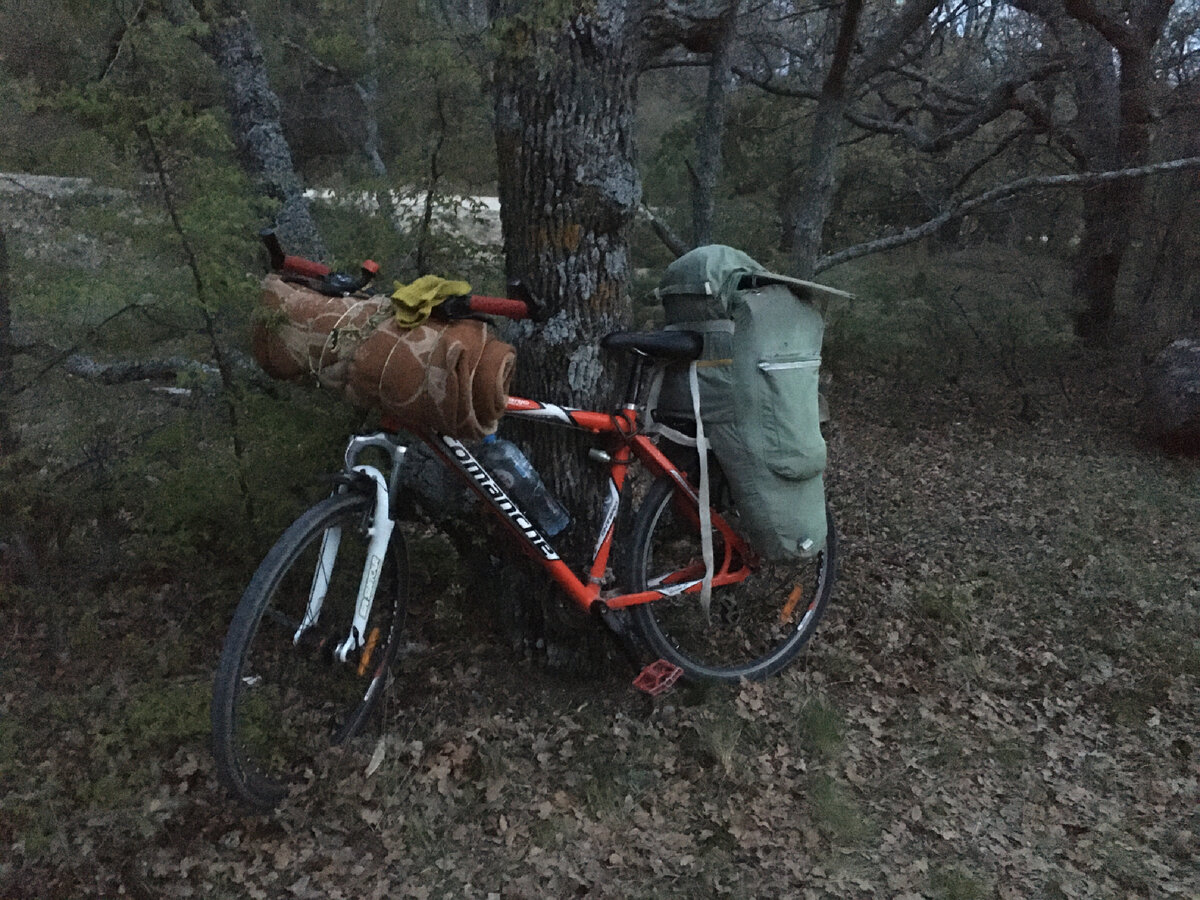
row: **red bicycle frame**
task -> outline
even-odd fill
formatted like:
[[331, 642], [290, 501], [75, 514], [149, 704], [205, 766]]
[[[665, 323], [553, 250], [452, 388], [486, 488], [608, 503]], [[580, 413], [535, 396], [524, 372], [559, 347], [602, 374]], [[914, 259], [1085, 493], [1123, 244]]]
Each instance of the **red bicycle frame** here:
[[[511, 396], [505, 409], [511, 416], [568, 427], [606, 437], [610, 456], [609, 473], [610, 482], [593, 557], [585, 577], [581, 578], [562, 560], [547, 537], [540, 532], [534, 522], [502, 488], [466, 446], [455, 438], [432, 432], [419, 433], [421, 440], [472, 488], [513, 535], [525, 554], [537, 561], [583, 612], [591, 611], [598, 605], [613, 610], [700, 591], [706, 566], [698, 560], [682, 569], [661, 575], [652, 589], [630, 593], [601, 589], [615, 537], [617, 515], [629, 467], [635, 458], [656, 476], [668, 475], [676, 485], [675, 502], [699, 526], [699, 495], [686, 476], [645, 434], [639, 432], [637, 410], [631, 407], [614, 414], [563, 407]], [[740, 582], [757, 566], [758, 559], [725, 519], [714, 509], [711, 514], [714, 536], [720, 534], [721, 558], [714, 561], [713, 587]], [[383, 422], [390, 431], [396, 423]]]

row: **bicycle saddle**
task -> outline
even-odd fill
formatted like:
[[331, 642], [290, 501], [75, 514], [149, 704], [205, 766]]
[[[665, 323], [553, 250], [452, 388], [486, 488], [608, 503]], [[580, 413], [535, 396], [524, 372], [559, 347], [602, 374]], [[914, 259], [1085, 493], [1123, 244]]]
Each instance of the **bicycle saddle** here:
[[605, 350], [629, 352], [656, 358], [672, 360], [693, 360], [699, 358], [703, 349], [703, 338], [701, 334], [691, 331], [680, 330], [674, 331], [640, 332], [614, 332], [602, 337], [600, 344]]

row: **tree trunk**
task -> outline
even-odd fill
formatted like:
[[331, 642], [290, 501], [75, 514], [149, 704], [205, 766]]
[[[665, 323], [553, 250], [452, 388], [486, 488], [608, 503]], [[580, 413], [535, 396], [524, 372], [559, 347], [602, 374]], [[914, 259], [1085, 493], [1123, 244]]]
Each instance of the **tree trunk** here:
[[[1063, 0], [1066, 13], [1082, 25], [1076, 58], [1076, 99], [1090, 168], [1132, 168], [1145, 164], [1149, 156], [1154, 78], [1153, 53], [1174, 0], [1148, 0], [1131, 8], [1127, 18], [1113, 16], [1088, 0]], [[1085, 200], [1084, 233], [1076, 260], [1073, 290], [1082, 307], [1076, 322], [1077, 334], [1087, 339], [1102, 339], [1108, 335], [1114, 314], [1116, 286], [1132, 235], [1132, 224], [1140, 209], [1143, 187], [1141, 180], [1125, 180], [1100, 186]], [[1113, 51], [1119, 56], [1119, 75], [1114, 75]]]
[[[502, 223], [508, 276], [521, 280], [545, 307], [549, 318], [522, 341], [514, 391], [569, 406], [605, 409], [615, 398], [613, 371], [600, 356], [599, 338], [630, 323], [631, 307], [627, 291], [630, 267], [627, 233], [639, 206], [640, 183], [633, 161], [633, 117], [638, 56], [623, 3], [601, 0], [594, 11], [551, 22], [521, 2], [495, 2], [492, 7], [503, 49], [495, 65], [495, 121]], [[535, 466], [573, 515], [574, 525], [555, 543], [563, 557], [577, 564], [590, 551], [601, 493], [596, 469], [587, 464], [585, 436], [562, 428], [538, 428], [523, 441]], [[528, 597], [507, 597], [508, 603], [541, 605], [541, 617], [520, 609], [505, 611], [502, 618], [544, 629], [548, 659], [573, 667], [595, 649], [594, 638], [573, 639], [555, 631], [561, 602]]]
[[[602, 408], [614, 400], [613, 377], [601, 360], [598, 342], [605, 333], [628, 325], [631, 309], [626, 285], [631, 272], [627, 233], [637, 211], [641, 187], [633, 161], [633, 115], [637, 67], [635, 50], [620, 3], [601, 2], [596, 12], [534, 30], [508, 26], [506, 43], [511, 47], [496, 63], [496, 132], [502, 222], [508, 277], [521, 279], [546, 306], [551, 318], [522, 344], [516, 390], [567, 405]], [[534, 459], [577, 512], [586, 516], [595, 500], [569, 431], [539, 428]]]
[[864, 0], [846, 0], [841, 16], [834, 54], [821, 92], [813, 122], [806, 182], [795, 198], [791, 213], [785, 220], [790, 231], [790, 251], [792, 273], [801, 278], [809, 278], [813, 275], [820, 252], [824, 225], [830, 211], [837, 186], [837, 174], [840, 157], [838, 146], [842, 133], [848, 94], [848, 72]]
[[255, 28], [245, 13], [226, 8], [217, 15], [205, 15], [205, 6], [197, 5], [211, 30], [201, 43], [225, 78], [227, 104], [238, 149], [246, 168], [281, 205], [276, 217], [276, 227], [282, 242], [290, 252], [316, 259], [324, 258], [326, 252], [303, 192], [303, 186], [293, 167], [293, 161], [280, 120], [280, 103], [269, 82], [264, 55]]
[[[1084, 234], [1077, 259], [1074, 292], [1084, 306], [1077, 319], [1077, 332], [1083, 338], [1098, 339], [1107, 335], [1113, 319], [1117, 281], [1130, 244], [1133, 223], [1139, 212], [1145, 187], [1139, 178], [1100, 186], [1086, 196]], [[1121, 54], [1121, 71], [1119, 81], [1119, 123], [1116, 168], [1130, 168], [1143, 165], [1149, 157], [1150, 90], [1154, 82], [1149, 54], [1131, 52]]]
[[378, 113], [379, 99], [379, 62], [381, 41], [378, 28], [383, 0], [368, 0], [364, 25], [365, 37], [366, 73], [355, 85], [365, 109], [363, 151], [373, 175], [381, 180], [387, 177], [387, 168], [382, 157], [380, 146]]
[[9, 397], [13, 387], [13, 350], [11, 320], [11, 304], [9, 290], [9, 269], [5, 233], [0, 228], [0, 457], [10, 454], [16, 450], [17, 441], [15, 432], [12, 428], [9, 413]]
[[810, 142], [809, 162], [804, 186], [794, 197], [791, 212], [787, 219], [790, 230], [790, 244], [788, 248], [793, 275], [800, 278], [811, 278], [821, 249], [824, 226], [832, 205], [837, 186], [837, 171], [840, 160], [838, 145], [842, 132], [846, 101], [840, 97], [821, 98], [815, 115]]
[[693, 174], [692, 196], [693, 214], [692, 246], [700, 246], [712, 243], [715, 202], [715, 193], [722, 165], [722, 143], [726, 113], [733, 43], [736, 37], [737, 2], [733, 2], [721, 22], [721, 30], [710, 63], [704, 119], [696, 137], [697, 162]]

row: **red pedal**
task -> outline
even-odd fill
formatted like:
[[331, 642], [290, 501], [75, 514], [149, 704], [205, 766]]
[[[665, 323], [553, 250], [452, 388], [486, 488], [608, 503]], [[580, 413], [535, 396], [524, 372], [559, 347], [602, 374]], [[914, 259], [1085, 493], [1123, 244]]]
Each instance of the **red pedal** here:
[[659, 659], [645, 667], [633, 681], [633, 686], [639, 690], [651, 696], [657, 696], [669, 689], [679, 678], [683, 672], [681, 668], [664, 659]]

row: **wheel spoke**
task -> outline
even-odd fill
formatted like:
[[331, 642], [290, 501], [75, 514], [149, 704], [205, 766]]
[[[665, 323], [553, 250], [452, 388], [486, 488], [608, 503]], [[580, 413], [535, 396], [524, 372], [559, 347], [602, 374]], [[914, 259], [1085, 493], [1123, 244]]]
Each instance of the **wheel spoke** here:
[[[782, 668], [798, 652], [811, 635], [831, 592], [835, 539], [832, 532], [826, 550], [813, 559], [780, 562], [762, 561], [750, 575], [736, 583], [714, 588], [710, 608], [706, 613], [695, 594], [670, 597], [632, 608], [633, 621], [646, 640], [664, 658], [681, 667], [689, 678], [735, 681], [741, 678], [762, 678]], [[661, 478], [649, 491], [633, 527], [631, 562], [627, 575], [628, 589], [635, 592], [701, 576], [699, 528], [694, 514], [677, 501], [673, 481]], [[720, 482], [716, 482], [717, 509], [736, 528], [737, 512]]]

